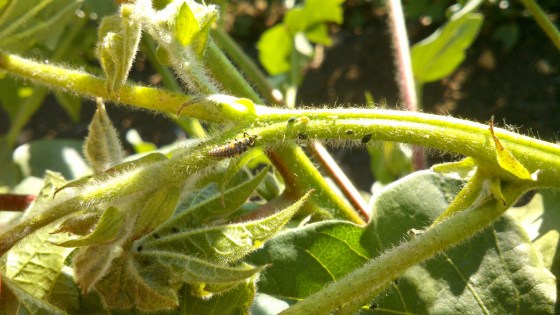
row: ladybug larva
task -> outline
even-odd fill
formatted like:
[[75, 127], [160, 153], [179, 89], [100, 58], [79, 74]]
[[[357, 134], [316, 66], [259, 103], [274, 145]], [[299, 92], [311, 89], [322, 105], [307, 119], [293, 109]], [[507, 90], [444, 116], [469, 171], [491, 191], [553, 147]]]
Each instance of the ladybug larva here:
[[223, 158], [236, 156], [246, 151], [251, 147], [254, 147], [257, 135], [250, 135], [244, 132], [244, 138], [240, 140], [235, 139], [235, 141], [229, 144], [212, 149], [207, 153], [211, 156], [218, 157], [223, 157]]

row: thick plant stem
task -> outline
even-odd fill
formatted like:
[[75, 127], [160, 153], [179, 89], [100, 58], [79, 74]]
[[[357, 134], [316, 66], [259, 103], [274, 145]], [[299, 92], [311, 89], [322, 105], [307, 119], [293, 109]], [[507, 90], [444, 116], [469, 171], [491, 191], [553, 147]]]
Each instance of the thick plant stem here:
[[[449, 117], [400, 111], [359, 109], [341, 110], [284, 110], [262, 107], [257, 113], [262, 127], [251, 127], [251, 121], [221, 136], [202, 143], [191, 153], [192, 148], [186, 148], [184, 153], [178, 155], [172, 159], [150, 165], [130, 174], [124, 174], [100, 185], [94, 185], [83, 191], [75, 192], [67, 197], [53, 200], [51, 206], [39, 217], [34, 218], [29, 222], [22, 222], [13, 228], [0, 235], [0, 255], [23, 237], [41, 227], [81, 208], [83, 203], [103, 203], [121, 197], [131, 198], [134, 194], [152, 190], [163, 185], [175, 185], [200, 172], [217, 161], [208, 157], [207, 152], [239, 134], [247, 132], [259, 135], [257, 146], [295, 145], [303, 131], [309, 138], [328, 139], [359, 139], [364, 135], [370, 135], [377, 140], [414, 143], [471, 156], [491, 170], [488, 176], [508, 178], [510, 174], [500, 168], [496, 158], [496, 152], [487, 126]], [[494, 127], [494, 133], [505, 147], [530, 171], [540, 170], [538, 180], [527, 184], [524, 188], [547, 187], [557, 188], [560, 181], [560, 146], [520, 135]], [[305, 164], [298, 163], [298, 173], [290, 172], [296, 175], [303, 172], [307, 176], [299, 179], [299, 190], [312, 188], [327, 189], [322, 186], [318, 186], [315, 178], [306, 170], [299, 171]], [[282, 163], [279, 168], [285, 167], [289, 171], [296, 169], [295, 164], [298, 159], [297, 151], [278, 150], [277, 152], [288, 152], [278, 157]], [[331, 199], [329, 195], [318, 194], [322, 197], [315, 202], [326, 207], [338, 206], [339, 199]], [[306, 125], [296, 125], [288, 123], [289, 118], [297, 115], [308, 118]], [[355, 134], [349, 135], [343, 131], [352, 129]], [[311, 165], [309, 169], [317, 171]], [[158, 181], [150, 180], [157, 177]], [[294, 191], [298, 196], [300, 191]]]
[[286, 182], [286, 186], [295, 190], [297, 196], [299, 197], [299, 192], [304, 191], [312, 187], [316, 189], [315, 195], [313, 200], [316, 200], [316, 204], [328, 210], [336, 218], [346, 218], [355, 223], [360, 224], [365, 224], [364, 220], [360, 217], [352, 207], [332, 189], [317, 170], [301, 148], [292, 142], [288, 146], [289, 150], [279, 150], [269, 153], [269, 157], [283, 177]]
[[[388, 21], [391, 31], [392, 37], [392, 44], [395, 64], [397, 69], [397, 75], [396, 80], [399, 87], [399, 92], [401, 100], [405, 103], [407, 110], [412, 111], [418, 111], [419, 105], [419, 100], [416, 91], [416, 86], [413, 73], [408, 39], [402, 6], [400, 0], [387, 0], [387, 4], [389, 15]], [[425, 168], [425, 157], [423, 149], [414, 145], [413, 149], [412, 162], [413, 168], [417, 170]]]
[[537, 22], [558, 49], [560, 50], [560, 32], [546, 15], [543, 11], [534, 0], [520, 0], [523, 4], [531, 13]]
[[128, 104], [147, 109], [172, 113], [176, 113], [180, 106], [191, 98], [183, 94], [175, 93], [143, 86], [126, 84], [119, 91], [118, 96], [114, 96], [109, 93], [106, 88], [106, 80], [96, 77], [84, 72], [41, 63], [29, 60], [15, 55], [0, 53], [0, 69], [4, 69], [10, 73], [52, 88], [71, 91], [91, 98], [100, 97], [107, 100]]
[[[285, 315], [296, 314], [326, 314], [346, 304], [355, 309], [367, 304], [374, 296], [372, 295], [388, 285], [393, 280], [412, 266], [432, 257], [438, 253], [459, 243], [473, 236], [496, 220], [508, 208], [492, 198], [478, 208], [461, 212], [453, 216], [409, 241], [399, 246], [385, 252], [378, 257], [371, 260], [362, 267], [349, 274], [342, 279], [330, 285], [284, 311], [280, 313]], [[506, 194], [511, 197], [518, 195], [522, 192], [519, 186], [513, 185], [507, 188]]]

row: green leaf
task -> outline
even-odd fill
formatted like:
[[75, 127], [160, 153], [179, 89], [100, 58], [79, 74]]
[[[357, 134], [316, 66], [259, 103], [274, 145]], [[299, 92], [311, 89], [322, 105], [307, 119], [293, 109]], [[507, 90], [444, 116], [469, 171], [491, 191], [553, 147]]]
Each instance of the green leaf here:
[[195, 36], [200, 32], [200, 28], [199, 24], [189, 6], [186, 2], [183, 2], [177, 14], [175, 22], [175, 27], [173, 31], [174, 35], [176, 39], [181, 45], [185, 46], [191, 43]]
[[[411, 311], [415, 313], [470, 312], [474, 310], [495, 314], [517, 312], [521, 314], [552, 313], [555, 305], [556, 290], [554, 277], [545, 269], [541, 260], [524, 231], [509, 216], [503, 216], [490, 228], [467, 242], [447, 251], [442, 255], [412, 268], [400, 277], [397, 284], [392, 285], [386, 292], [379, 295], [375, 302], [379, 307], [394, 312]], [[461, 182], [444, 178], [427, 172], [419, 172], [405, 178], [396, 185], [390, 185], [377, 199], [374, 206], [377, 210], [364, 237], [377, 240], [367, 249], [372, 253], [377, 253], [398, 245], [409, 230], [425, 227], [446, 208]]]
[[344, 0], [305, 0], [305, 9], [310, 15], [309, 19], [315, 23], [318, 22], [332, 22], [338, 24], [342, 24], [343, 20], [343, 10], [342, 5], [344, 2]]
[[[425, 171], [412, 174], [386, 187], [376, 198], [374, 216], [366, 230], [346, 222], [333, 221], [318, 223], [285, 232], [268, 241], [263, 248], [250, 255], [246, 261], [253, 264], [260, 264], [265, 261], [272, 265], [261, 273], [258, 291], [290, 303], [304, 298], [362, 265], [367, 259], [374, 258], [387, 249], [397, 248], [411, 231], [425, 228], [444, 211], [461, 187], [463, 182]], [[473, 313], [503, 314], [519, 312], [519, 314], [553, 313], [556, 294], [555, 279], [546, 269], [525, 233], [513, 220], [506, 216], [497, 221], [492, 227], [470, 240], [406, 272], [373, 302], [386, 313], [409, 313], [420, 314], [443, 313]]]
[[15, 150], [13, 159], [22, 172], [24, 177], [30, 176], [43, 177], [46, 170], [51, 170], [59, 172], [66, 178], [70, 179], [83, 177], [91, 173], [91, 172], [81, 153], [82, 145], [82, 141], [70, 140], [39, 140], [22, 145]]
[[558, 192], [553, 190], [543, 190], [536, 194], [532, 199], [530, 203], [523, 207], [509, 209], [508, 213], [512, 215], [526, 231], [534, 246], [542, 255], [544, 264], [557, 278], [560, 277], [560, 256], [557, 252], [560, 236], [560, 232], [558, 226], [560, 226], [560, 198]]
[[95, 285], [95, 289], [100, 293], [104, 303], [108, 308], [120, 310], [135, 309], [154, 312], [155, 311], [170, 310], [176, 308], [178, 304], [178, 299], [174, 288], [168, 282], [163, 286], [159, 286], [159, 281], [146, 281], [145, 277], [149, 276], [153, 276], [157, 279], [164, 279], [169, 276], [167, 269], [159, 265], [143, 265], [142, 261], [135, 261], [133, 254], [125, 250], [121, 255], [112, 261], [109, 269]]
[[144, 235], [150, 232], [168, 219], [175, 212], [180, 195], [180, 191], [179, 187], [173, 186], [165, 186], [150, 194], [147, 199], [143, 198], [139, 198], [140, 202], [136, 202], [131, 206], [131, 210], [135, 212], [136, 217], [134, 225], [134, 229], [133, 236], [135, 237]]
[[133, 12], [133, 6], [125, 4], [120, 6], [120, 14], [106, 17], [100, 23], [98, 35], [99, 41], [97, 50], [97, 54], [107, 79], [107, 89], [110, 95], [117, 94], [121, 86], [125, 83], [133, 61], [137, 51], [141, 33], [141, 26], [139, 21], [137, 21]]
[[216, 13], [207, 15], [205, 20], [201, 25], [201, 30], [194, 39], [192, 45], [195, 51], [198, 55], [202, 57], [210, 37], [210, 32], [212, 28], [213, 23], [217, 18], [217, 14]]
[[197, 283], [224, 284], [232, 283], [237, 284], [245, 281], [264, 269], [264, 267], [254, 267], [245, 265], [237, 267], [231, 267], [217, 264], [213, 264], [197, 258], [181, 254], [157, 251], [145, 250], [137, 254], [138, 258], [144, 266], [160, 265], [172, 269], [171, 274], [173, 278], [163, 282], [172, 285], [181, 285], [185, 283], [193, 284]]
[[63, 310], [56, 307], [50, 303], [29, 293], [16, 282], [7, 277], [2, 274], [1, 280], [3, 284], [13, 296], [11, 296], [4, 291], [2, 292], [3, 296], [0, 300], [0, 308], [8, 314], [12, 312], [16, 314], [54, 314], [58, 315], [67, 314]]
[[267, 218], [251, 222], [196, 229], [163, 236], [158, 239], [152, 232], [153, 237], [145, 239], [141, 245], [146, 250], [157, 250], [174, 252], [178, 252], [189, 255], [195, 256], [213, 263], [219, 263], [234, 262], [242, 258], [249, 253], [260, 247], [266, 241], [278, 232], [292, 217], [308, 198], [311, 192], [309, 192], [299, 200], [289, 207]]
[[60, 247], [51, 244], [60, 240], [65, 236], [49, 234], [53, 227], [45, 227], [32, 234], [21, 241], [7, 253], [5, 265], [5, 276], [18, 285], [18, 287], [30, 294], [40, 299], [45, 299], [50, 295], [57, 280], [64, 266], [65, 261], [73, 249]]
[[280, 24], [268, 29], [268, 30], [263, 33], [257, 44], [257, 47], [259, 51], [259, 59], [261, 63], [270, 75], [276, 75], [288, 72], [291, 67], [290, 60], [290, 56], [293, 49], [293, 43], [291, 35], [288, 32], [284, 24]]
[[343, 10], [341, 5], [345, 0], [307, 0], [303, 7], [297, 7], [288, 11], [285, 17], [284, 22], [292, 35], [298, 32], [305, 32], [311, 27], [315, 27], [318, 23], [332, 22], [337, 24], [341, 24], [343, 20]]
[[465, 51], [472, 43], [478, 34], [483, 21], [483, 15], [475, 13], [468, 13], [457, 19], [452, 19], [446, 24], [426, 39], [412, 46], [411, 53], [413, 72], [418, 84], [435, 81], [447, 76], [453, 72], [461, 63], [465, 57]]
[[240, 284], [228, 291], [219, 295], [215, 295], [208, 299], [202, 299], [187, 292], [186, 291], [181, 303], [184, 304], [188, 314], [202, 314], [211, 315], [234, 314], [251, 314], [249, 310], [256, 291], [255, 281], [251, 279]]
[[59, 1], [45, 0], [22, 0], [18, 1], [11, 1], [0, 14], [0, 48], [21, 54], [37, 44], [41, 44], [52, 50], [55, 48], [71, 18], [76, 18], [74, 14], [75, 10], [80, 6], [81, 1], [73, 0], [63, 0]]
[[124, 222], [124, 214], [115, 207], [108, 207], [103, 213], [93, 232], [82, 237], [61, 242], [53, 243], [59, 246], [68, 247], [76, 247], [93, 245], [106, 243], [114, 239], [117, 235], [119, 231], [123, 226]]
[[363, 248], [362, 241], [363, 228], [347, 222], [339, 221], [328, 221], [309, 225], [303, 228], [293, 229], [279, 235], [266, 243], [264, 247], [249, 256], [247, 262], [257, 265], [272, 264], [259, 276], [259, 292], [271, 295], [282, 299], [295, 300], [303, 299], [310, 294], [315, 292], [328, 283], [337, 280], [354, 269], [360, 267], [369, 257], [368, 252]]
[[99, 174], [104, 172], [110, 168], [122, 162], [124, 154], [117, 132], [113, 126], [109, 117], [105, 109], [105, 105], [98, 98], [97, 103], [97, 109], [93, 118], [89, 126], [89, 132], [84, 144], [84, 152], [91, 166], [96, 174]]
[[332, 43], [332, 41], [329, 35], [328, 30], [328, 26], [325, 24], [317, 24], [311, 27], [310, 27], [305, 31], [305, 35], [309, 41], [314, 43], [321, 44], [326, 46], [330, 46]]
[[213, 223], [221, 219], [223, 220], [236, 211], [244, 204], [260, 183], [266, 174], [264, 170], [253, 178], [237, 186], [228, 189], [223, 195], [216, 190], [209, 191], [205, 190], [201, 191], [203, 201], [196, 203], [195, 200], [191, 200], [186, 204], [180, 206], [174, 217], [157, 228], [152, 234], [163, 235], [174, 233], [187, 229], [191, 229], [197, 227], [201, 227]]
[[230, 161], [225, 173], [223, 175], [223, 180], [219, 183], [221, 191], [224, 191], [226, 187], [230, 184], [231, 181], [235, 176], [249, 161], [258, 156], [263, 155], [263, 152], [260, 150], [252, 150], [238, 157], [230, 159]]

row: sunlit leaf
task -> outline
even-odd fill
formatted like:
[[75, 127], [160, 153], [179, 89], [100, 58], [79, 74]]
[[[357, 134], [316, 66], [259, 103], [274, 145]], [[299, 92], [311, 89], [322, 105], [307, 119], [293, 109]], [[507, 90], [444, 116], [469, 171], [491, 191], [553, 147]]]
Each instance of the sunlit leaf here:
[[283, 24], [279, 24], [269, 29], [263, 33], [257, 44], [257, 47], [259, 51], [259, 59], [261, 63], [271, 75], [277, 75], [283, 73], [288, 72], [291, 66], [289, 57], [293, 48], [293, 40]]
[[411, 47], [411, 54], [414, 76], [419, 84], [438, 80], [451, 74], [464, 59], [466, 55], [465, 51], [471, 44], [477, 36], [483, 21], [483, 15], [476, 13], [468, 13], [457, 19], [452, 19], [429, 37]]
[[199, 24], [189, 6], [186, 2], [183, 2], [179, 9], [175, 22], [174, 35], [177, 40], [181, 45], [185, 46], [191, 43], [194, 37], [200, 32], [200, 28]]
[[[376, 312], [425, 314], [438, 313], [464, 313], [483, 312], [500, 314], [516, 312], [531, 314], [540, 313], [553, 313], [556, 294], [555, 279], [544, 267], [541, 260], [522, 229], [507, 217], [502, 217], [490, 228], [465, 243], [450, 249], [443, 254], [410, 269], [375, 299]], [[409, 231], [425, 229], [450, 204], [463, 182], [425, 171], [412, 174], [387, 187], [376, 197], [374, 215], [369, 226], [365, 230], [349, 223], [333, 221], [314, 224], [282, 233], [265, 244], [263, 248], [250, 255], [248, 262], [258, 265], [265, 261], [272, 264], [260, 276], [259, 291], [290, 304], [320, 290], [324, 285], [339, 279], [352, 270], [362, 265], [364, 261], [398, 245], [410, 237]]]

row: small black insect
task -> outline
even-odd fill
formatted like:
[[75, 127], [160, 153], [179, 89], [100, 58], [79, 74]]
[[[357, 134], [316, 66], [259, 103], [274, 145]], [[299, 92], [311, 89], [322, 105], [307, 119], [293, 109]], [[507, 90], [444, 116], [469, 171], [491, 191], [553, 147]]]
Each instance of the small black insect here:
[[179, 231], [179, 229], [175, 227], [171, 227], [173, 228], [171, 229], [173, 233], [178, 233]]
[[141, 246], [140, 244], [137, 248], [137, 251], [140, 252], [143, 250], [142, 244]]
[[308, 139], [309, 138], [306, 134], [302, 133], [299, 133], [298, 136], [299, 139], [304, 140]]
[[254, 147], [257, 135], [250, 135], [244, 132], [244, 138], [240, 140], [235, 139], [235, 141], [229, 144], [219, 147], [213, 149], [208, 152], [209, 156], [219, 157], [223, 157], [223, 158], [236, 156], [246, 151], [251, 147]]
[[372, 136], [372, 134], [366, 134], [362, 139], [361, 141], [363, 145], [364, 144], [365, 144], [371, 140]]
[[344, 133], [346, 133], [346, 135], [353, 135], [354, 133], [354, 131], [352, 130], [348, 130]]
[[154, 233], [153, 236], [155, 239], [159, 239], [160, 237], [161, 236], [157, 233]]
[[376, 303], [372, 303], [369, 308], [371, 309], [369, 310], [374, 310], [378, 308], [378, 305]]
[[288, 123], [294, 123], [296, 121], [296, 117], [291, 117], [290, 119], [289, 117]]

